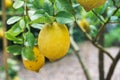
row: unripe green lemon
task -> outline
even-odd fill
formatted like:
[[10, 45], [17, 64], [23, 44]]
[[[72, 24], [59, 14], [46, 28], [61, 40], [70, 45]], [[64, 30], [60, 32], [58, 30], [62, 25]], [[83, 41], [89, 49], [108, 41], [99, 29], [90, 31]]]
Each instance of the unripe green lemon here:
[[70, 38], [68, 30], [66, 26], [64, 25], [59, 24], [56, 22], [52, 23], [54, 24], [48, 24], [43, 27], [39, 34], [38, 39], [38, 46], [41, 53], [51, 61], [54, 61], [59, 59], [65, 56], [66, 55], [70, 45]]

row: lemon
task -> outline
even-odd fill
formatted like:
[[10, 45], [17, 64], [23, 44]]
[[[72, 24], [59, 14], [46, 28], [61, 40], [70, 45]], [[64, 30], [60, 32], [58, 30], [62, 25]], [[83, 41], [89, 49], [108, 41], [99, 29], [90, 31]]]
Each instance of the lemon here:
[[85, 32], [89, 33], [90, 31], [90, 27], [89, 23], [86, 19], [82, 19], [81, 21], [80, 19], [79, 26], [84, 32]]
[[83, 6], [86, 11], [89, 11], [93, 9], [94, 8], [98, 7], [102, 5], [107, 1], [105, 0], [76, 0], [81, 4], [79, 5]]
[[10, 8], [11, 7], [13, 2], [11, 1], [13, 0], [5, 0], [5, 2], [6, 8]]
[[15, 80], [19, 80], [21, 79], [17, 76], [16, 76], [12, 79]]
[[25, 68], [32, 71], [39, 72], [39, 69], [43, 66], [45, 61], [44, 57], [40, 52], [38, 48], [39, 47], [34, 47], [33, 50], [35, 58], [35, 60], [24, 60], [23, 58], [23, 63]]
[[4, 29], [0, 28], [0, 38], [4, 37], [3, 36], [3, 30]]
[[38, 46], [41, 53], [51, 61], [51, 62], [59, 59], [66, 55], [67, 52], [69, 48], [70, 44], [70, 38], [68, 30], [66, 26], [64, 25], [59, 24], [56, 22], [52, 23], [54, 24], [46, 24], [42, 29], [39, 34], [38, 39]]

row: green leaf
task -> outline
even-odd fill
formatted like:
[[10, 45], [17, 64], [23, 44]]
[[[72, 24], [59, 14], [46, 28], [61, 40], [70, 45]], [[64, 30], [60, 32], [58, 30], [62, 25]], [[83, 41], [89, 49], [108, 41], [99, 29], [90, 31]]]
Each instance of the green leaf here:
[[57, 12], [56, 18], [57, 22], [61, 23], [59, 24], [64, 24], [73, 22], [75, 20], [73, 15], [67, 12], [62, 11], [58, 13]]
[[7, 20], [7, 24], [9, 25], [14, 23], [20, 20], [22, 18], [18, 16], [13, 16], [15, 17], [12, 17]]
[[38, 38], [35, 38], [35, 43], [33, 44], [38, 45]]
[[51, 1], [47, 0], [37, 0], [33, 2], [34, 7], [38, 9], [35, 10], [39, 9], [37, 10], [41, 10], [43, 11], [39, 11], [43, 14], [45, 14], [42, 12], [47, 12], [48, 14], [52, 16], [54, 11], [54, 8]]
[[47, 14], [44, 15], [30, 22], [30, 24], [39, 23], [50, 23], [54, 22], [55, 18], [55, 17], [47, 15]]
[[45, 10], [43, 9], [39, 9], [38, 11], [37, 9], [35, 13], [38, 14], [44, 14], [45, 12]]
[[16, 40], [16, 36], [15, 38], [12, 34], [11, 36], [11, 33], [7, 32], [6, 31], [5, 36], [8, 40]]
[[24, 44], [25, 46], [34, 47], [35, 38], [34, 35], [30, 32], [28, 32], [23, 35], [24, 37]]
[[7, 39], [12, 41], [17, 44], [23, 44], [23, 39], [21, 38], [16, 37], [7, 32], [6, 32], [5, 36]]
[[117, 16], [111, 16], [110, 20], [113, 21], [118, 21], [119, 17]]
[[14, 40], [13, 43], [16, 44], [23, 44], [23, 39], [21, 38], [17, 38], [17, 40]]
[[23, 6], [24, 5], [24, 1], [18, 0], [16, 0], [13, 5], [14, 8], [17, 9]]
[[44, 1], [46, 0], [38, 0], [40, 1], [40, 5], [43, 6], [44, 5]]
[[25, 60], [34, 60], [35, 56], [34, 55], [33, 48], [29, 47], [25, 47], [23, 48], [22, 49], [22, 58]]
[[39, 13], [36, 13], [31, 16], [30, 17], [31, 21], [32, 21], [39, 18], [40, 17], [45, 16]]
[[11, 27], [12, 28], [7, 31], [7, 32], [11, 34], [12, 36], [16, 36], [20, 34], [20, 33], [24, 31], [21, 27], [20, 28], [19, 22], [17, 23]]
[[21, 19], [19, 23], [20, 28], [23, 30], [25, 29], [25, 23], [24, 19]]
[[42, 8], [41, 7], [43, 4], [43, 0], [34, 0], [36, 1], [30, 1], [33, 3], [30, 3], [34, 5], [32, 6], [36, 9]]
[[20, 55], [22, 50], [22, 47], [18, 45], [11, 45], [13, 46], [8, 46], [7, 48], [7, 52], [12, 54], [15, 55]]
[[74, 16], [75, 12], [73, 8], [71, 3], [67, 0], [56, 0], [56, 1], [55, 5], [58, 11], [66, 11], [72, 13]]
[[55, 3], [56, 0], [48, 0], [51, 1], [53, 3]]
[[41, 28], [42, 30], [43, 24], [32, 24], [31, 27], [35, 28], [40, 30]]
[[46, 12], [50, 15], [52, 16], [54, 12], [54, 9], [52, 3], [48, 0], [44, 0], [44, 4], [42, 8], [46, 11], [44, 12]]
[[110, 7], [109, 9], [108, 7], [107, 16], [112, 16], [113, 12], [117, 9], [114, 7]]

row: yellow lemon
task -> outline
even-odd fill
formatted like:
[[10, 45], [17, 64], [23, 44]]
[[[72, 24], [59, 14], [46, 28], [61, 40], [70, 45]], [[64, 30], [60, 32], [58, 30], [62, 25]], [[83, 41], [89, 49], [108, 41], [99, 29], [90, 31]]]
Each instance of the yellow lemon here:
[[40, 52], [38, 48], [39, 47], [34, 47], [33, 50], [35, 56], [35, 60], [24, 60], [23, 58], [23, 63], [26, 69], [37, 72], [39, 72], [39, 69], [43, 66], [45, 61], [44, 57]]
[[5, 0], [5, 2], [6, 8], [7, 8], [11, 7], [13, 2], [11, 1], [13, 0]]
[[107, 1], [105, 0], [76, 0], [81, 4], [79, 5], [83, 6], [86, 11], [89, 11], [93, 9], [94, 8], [98, 7], [102, 5]]
[[4, 37], [3, 36], [3, 30], [4, 29], [0, 28], [0, 38]]
[[90, 31], [90, 26], [87, 20], [86, 19], [82, 19], [79, 23], [79, 27], [85, 32], [89, 33]]
[[59, 59], [66, 55], [66, 54], [68, 50], [70, 45], [70, 38], [68, 30], [66, 26], [64, 25], [59, 24], [56, 22], [52, 23], [54, 24], [48, 24], [43, 27], [39, 34], [38, 39], [38, 46], [41, 53], [51, 61], [54, 61]]
[[19, 80], [21, 79], [17, 76], [16, 76], [12, 79], [15, 80]]

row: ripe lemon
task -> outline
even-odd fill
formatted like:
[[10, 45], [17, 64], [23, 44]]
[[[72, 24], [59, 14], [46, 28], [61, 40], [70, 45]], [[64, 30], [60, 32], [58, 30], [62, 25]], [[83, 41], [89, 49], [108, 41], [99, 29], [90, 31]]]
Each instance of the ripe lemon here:
[[79, 5], [83, 6], [86, 11], [89, 11], [93, 9], [94, 8], [98, 7], [102, 5], [107, 1], [105, 0], [76, 0], [81, 4]]
[[70, 38], [68, 30], [66, 26], [64, 25], [59, 24], [56, 22], [52, 23], [54, 24], [48, 24], [43, 27], [39, 34], [38, 39], [38, 46], [41, 53], [51, 61], [51, 62], [59, 59], [66, 55], [67, 52], [69, 48], [70, 44]]
[[0, 38], [4, 37], [3, 36], [3, 30], [4, 29], [0, 28]]
[[10, 8], [11, 7], [13, 2], [11, 1], [13, 0], [5, 0], [5, 2], [6, 8]]
[[79, 27], [85, 32], [89, 33], [90, 31], [90, 27], [89, 23], [86, 19], [82, 19], [79, 23]]
[[38, 48], [39, 47], [34, 47], [33, 50], [35, 56], [35, 60], [24, 60], [23, 58], [23, 63], [26, 69], [37, 72], [39, 72], [39, 69], [43, 66], [45, 61], [44, 57], [40, 52]]

